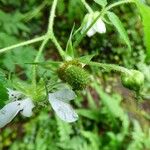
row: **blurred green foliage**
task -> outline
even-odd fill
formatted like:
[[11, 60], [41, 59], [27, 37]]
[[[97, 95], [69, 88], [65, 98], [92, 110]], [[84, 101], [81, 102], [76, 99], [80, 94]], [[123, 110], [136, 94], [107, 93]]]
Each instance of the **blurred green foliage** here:
[[[0, 130], [0, 150], [10, 149], [8, 150], [101, 150], [150, 150], [150, 121], [149, 113], [144, 109], [139, 109], [134, 96], [130, 97], [130, 92], [125, 90], [119, 85], [121, 92], [116, 93], [113, 89], [118, 82], [117, 74], [110, 74], [111, 78], [108, 77], [108, 73], [106, 74], [99, 73], [99, 69], [94, 68], [90, 68], [93, 73], [98, 75], [94, 84], [89, 87], [85, 94], [84, 92], [79, 95], [74, 105], [78, 108], [77, 111], [80, 117], [78, 121], [72, 124], [65, 123], [54, 117], [55, 115], [49, 112], [49, 108], [45, 108], [40, 113], [36, 113], [32, 118], [26, 119], [21, 117], [16, 119], [14, 123]], [[92, 38], [87, 37], [83, 40], [79, 49], [77, 49], [81, 56], [85, 54], [92, 54], [99, 53], [93, 60], [119, 64], [131, 68], [138, 68], [145, 74], [146, 80], [145, 92], [149, 92], [150, 90], [149, 66], [145, 62], [146, 55], [142, 37], [143, 37], [143, 32], [141, 22], [137, 13], [138, 11], [134, 5], [128, 5], [115, 8], [114, 13], [120, 16], [124, 26], [127, 31], [131, 44], [132, 50], [130, 54], [127, 47], [124, 43], [122, 39], [117, 36], [118, 33], [114, 31], [112, 24], [108, 25], [106, 35], [96, 35]], [[22, 1], [16, 0], [0, 0], [0, 48], [2, 48], [25, 40], [33, 38], [37, 35], [45, 33], [50, 8], [52, 0], [37, 1], [35, 0]], [[74, 23], [77, 30], [86, 12], [80, 0], [59, 0], [59, 4], [57, 8], [57, 15], [54, 28], [57, 36], [61, 42], [61, 46], [65, 47], [66, 44]], [[31, 70], [30, 65], [26, 64], [32, 62], [36, 54], [39, 43], [25, 47], [22, 47], [15, 49], [0, 56], [0, 63], [1, 69], [5, 71], [8, 75], [16, 73], [19, 78], [24, 79], [30, 79]], [[55, 60], [59, 57], [53, 45], [49, 43], [43, 56], [42, 60], [46, 60], [50, 58]], [[100, 8], [96, 4], [89, 0], [90, 3], [96, 11]], [[39, 74], [44, 74], [43, 69]], [[123, 96], [122, 92], [128, 93]], [[150, 106], [147, 102], [146, 105]], [[99, 80], [101, 80], [100, 85]]]

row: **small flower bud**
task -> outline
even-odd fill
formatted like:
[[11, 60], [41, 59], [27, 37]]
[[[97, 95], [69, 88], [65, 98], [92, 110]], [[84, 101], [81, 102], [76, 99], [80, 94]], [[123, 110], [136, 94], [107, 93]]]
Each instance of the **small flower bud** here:
[[72, 88], [74, 90], [81, 90], [85, 88], [89, 82], [89, 75], [82, 67], [80, 63], [74, 61], [70, 61], [65, 63], [64, 62], [63, 66], [61, 66], [58, 70], [58, 74], [59, 78], [63, 80], [63, 81], [68, 83]]
[[142, 86], [144, 83], [144, 75], [139, 71], [135, 70], [131, 70], [131, 74], [122, 74], [121, 79], [123, 86], [131, 90], [138, 91], [139, 91]]

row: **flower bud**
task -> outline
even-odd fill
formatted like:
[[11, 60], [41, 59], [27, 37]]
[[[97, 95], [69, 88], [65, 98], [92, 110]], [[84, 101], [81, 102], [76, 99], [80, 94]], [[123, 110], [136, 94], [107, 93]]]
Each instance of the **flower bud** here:
[[131, 90], [138, 91], [139, 91], [142, 86], [144, 83], [144, 75], [139, 71], [135, 70], [131, 70], [131, 74], [122, 74], [121, 79], [123, 86]]
[[58, 74], [59, 78], [63, 80], [63, 81], [67, 83], [71, 86], [73, 90], [81, 90], [85, 88], [89, 82], [89, 75], [82, 67], [80, 63], [74, 61], [70, 61], [65, 63], [64, 62], [63, 66], [61, 66], [58, 70]]

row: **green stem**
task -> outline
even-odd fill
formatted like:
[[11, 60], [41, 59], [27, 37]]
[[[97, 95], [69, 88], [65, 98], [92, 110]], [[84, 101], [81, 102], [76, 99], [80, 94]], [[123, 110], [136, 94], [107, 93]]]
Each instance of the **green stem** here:
[[131, 73], [129, 69], [124, 68], [124, 67], [113, 64], [109, 64], [94, 62], [89, 62], [88, 65], [93, 66], [101, 67], [101, 68], [111, 71], [112, 70], [117, 71], [123, 73], [130, 74]]
[[[34, 61], [34, 62], [38, 62], [42, 53], [43, 49], [44, 51], [45, 46], [47, 43], [49, 39], [48, 35], [44, 40], [43, 40], [38, 52], [36, 57]], [[36, 87], [36, 79], [37, 69], [37, 65], [33, 65], [32, 68], [32, 84], [35, 89]]]
[[93, 13], [93, 10], [92, 9], [85, 0], [81, 0], [81, 1], [88, 11], [89, 13]]
[[104, 15], [105, 15], [106, 12], [113, 8], [122, 4], [124, 4], [134, 2], [134, 0], [124, 0], [117, 2], [108, 6], [108, 7], [102, 9], [102, 10], [99, 14], [93, 21], [90, 25], [81, 35], [74, 43], [73, 46], [75, 48], [80, 44], [81, 40], [85, 37], [87, 33], [90, 29], [96, 22], [98, 19]]
[[47, 43], [49, 39], [49, 37], [47, 35], [46, 38], [43, 40], [38, 52], [36, 57], [34, 61], [35, 62], [37, 62], [39, 59], [43, 51], [45, 46]]
[[120, 1], [110, 5], [107, 7], [106, 8], [107, 11], [115, 7], [123, 4], [130, 3], [134, 2], [134, 0], [123, 0], [121, 1]]
[[50, 9], [50, 14], [48, 26], [48, 31], [47, 31], [50, 36], [52, 34], [53, 36], [53, 26], [54, 22], [55, 12], [57, 4], [57, 0], [54, 0], [52, 6], [51, 11]]
[[[39, 59], [43, 51], [45, 46], [50, 38], [52, 39], [53, 35], [53, 24], [55, 15], [55, 11], [57, 4], [57, 0], [54, 0], [51, 8], [50, 13], [48, 27], [47, 32], [43, 41], [40, 47], [36, 57], [34, 61], [34, 62], [38, 62]], [[37, 69], [37, 65], [33, 65], [32, 70], [32, 84], [35, 89], [36, 87], [36, 81]]]
[[42, 36], [41, 36], [37, 38], [26, 41], [21, 43], [10, 46], [0, 49], [0, 53], [2, 53], [10, 50], [15, 48], [27, 45], [41, 41], [45, 38], [45, 35], [44, 35]]
[[56, 5], [57, 7], [57, 0], [54, 0], [51, 11], [50, 12], [51, 15], [50, 16], [49, 20], [48, 31], [47, 32], [52, 42], [53, 42], [57, 49], [60, 55], [63, 59], [67, 59], [65, 58], [67, 57], [64, 51], [57, 40], [54, 34], [53, 29], [54, 20]]
[[55, 35], [51, 36], [51, 39], [54, 44], [56, 47], [59, 53], [62, 58], [62, 59], [66, 60], [67, 58], [66, 54], [58, 42], [55, 36], [53, 36]]
[[81, 35], [74, 43], [73, 46], [75, 48], [78, 46], [81, 41], [86, 35], [89, 30], [96, 22], [104, 13], [105, 11], [105, 9], [102, 9], [102, 10], [99, 14], [89, 26]]

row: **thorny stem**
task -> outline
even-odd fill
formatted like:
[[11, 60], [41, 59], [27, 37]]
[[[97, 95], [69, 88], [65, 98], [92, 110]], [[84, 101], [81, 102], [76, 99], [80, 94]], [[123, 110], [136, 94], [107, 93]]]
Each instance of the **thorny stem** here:
[[45, 39], [45, 35], [39, 37], [23, 42], [21, 42], [21, 43], [10, 46], [0, 49], [0, 53], [3, 53], [12, 49], [23, 46], [27, 45], [41, 41]]
[[112, 70], [127, 74], [131, 74], [130, 70], [121, 66], [120, 66], [113, 64], [100, 63], [96, 62], [89, 62], [88, 65], [93, 66], [95, 66], [103, 68], [103, 69], [111, 71]]
[[65, 60], [67, 60], [67, 56], [68, 57], [65, 52], [64, 52], [62, 48], [58, 42], [55, 36], [53, 35], [50, 37], [52, 41], [55, 45], [61, 57]]
[[[54, 0], [50, 11], [49, 22], [47, 32], [45, 35], [46, 35], [40, 47], [36, 57], [34, 61], [34, 62], [38, 62], [39, 59], [45, 47], [45, 46], [50, 38], [53, 39], [54, 36], [52, 36], [53, 34], [53, 24], [55, 15], [55, 11], [57, 4], [57, 0]], [[37, 65], [33, 65], [32, 72], [32, 77], [33, 75], [32, 79], [32, 83], [34, 88], [36, 87], [36, 79]]]
[[[83, 33], [84, 34], [80, 34], [82, 35], [74, 42], [73, 47], [75, 48], [79, 45], [81, 41], [86, 35], [89, 30], [96, 22], [96, 21], [104, 15], [105, 15], [106, 12], [113, 8], [122, 4], [124, 4], [134, 2], [134, 0], [121, 0], [123, 1], [116, 2], [113, 4], [112, 4], [105, 8], [102, 8], [102, 10], [99, 14], [93, 21], [89, 26]], [[82, 2], [86, 0], [81, 0]]]
[[[44, 50], [44, 48], [47, 43], [49, 39], [48, 36], [42, 41], [42, 43], [40, 47], [37, 55], [34, 61], [34, 62], [38, 62], [38, 60], [39, 60], [43, 50]], [[32, 81], [33, 87], [36, 87], [36, 77], [37, 69], [37, 65], [33, 65], [32, 68], [32, 77], [33, 75]]]

